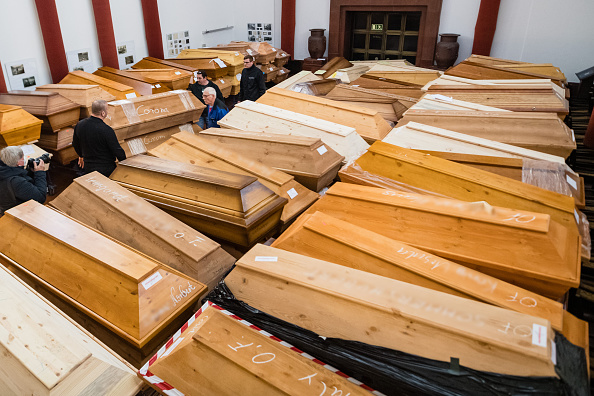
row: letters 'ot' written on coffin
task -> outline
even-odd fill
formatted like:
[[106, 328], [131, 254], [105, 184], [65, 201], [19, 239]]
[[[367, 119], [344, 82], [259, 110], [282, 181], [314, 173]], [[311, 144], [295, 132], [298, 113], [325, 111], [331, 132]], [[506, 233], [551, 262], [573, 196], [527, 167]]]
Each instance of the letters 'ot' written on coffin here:
[[[426, 358], [447, 362], [453, 357], [458, 357], [462, 366], [483, 371], [521, 376], [557, 377], [554, 364], [551, 360], [553, 331], [547, 320], [447, 294], [263, 245], [257, 245], [238, 261], [234, 270], [226, 277], [225, 282], [235, 297], [255, 308], [326, 337], [342, 338], [402, 351]], [[537, 335], [538, 342], [533, 342], [533, 332]], [[524, 333], [514, 330], [527, 329]]]
[[577, 230], [561, 226], [547, 215], [531, 212], [489, 206], [482, 203], [472, 203], [343, 183], [337, 183], [330, 188], [322, 198], [305, 212], [309, 214], [319, 211], [332, 216], [469, 267], [553, 299], [559, 298], [572, 287], [579, 285], [580, 275], [580, 244]]
[[43, 121], [35, 117], [18, 106], [0, 104], [0, 147], [25, 144], [39, 139]]
[[78, 178], [58, 196], [50, 202], [50, 205], [91, 227], [101, 231], [121, 242], [205, 284], [212, 290], [233, 264], [235, 260], [215, 242], [137, 196], [96, 171]]
[[4, 267], [0, 266], [0, 284], [2, 303], [2, 320], [0, 324], [0, 385], [4, 396], [35, 395], [79, 395], [84, 393], [117, 396], [134, 396], [142, 389], [142, 383], [131, 367], [104, 346], [97, 342], [70, 319]]
[[281, 217], [281, 222], [286, 225], [319, 198], [318, 194], [307, 189], [295, 181], [293, 177], [285, 173], [243, 156], [234, 151], [221, 146], [216, 142], [197, 135], [184, 132], [180, 132], [164, 143], [149, 151], [150, 155], [157, 157], [196, 165], [208, 168], [249, 176], [257, 177], [258, 181], [288, 201], [283, 210]]
[[144, 155], [138, 155], [120, 162], [110, 178], [200, 232], [243, 246], [250, 246], [274, 232], [279, 222], [282, 210], [287, 201], [260, 183], [256, 177], [236, 174]]
[[67, 84], [47, 84], [36, 88], [36, 91], [55, 92], [76, 103], [81, 107], [80, 112], [80, 117], [81, 119], [89, 117], [91, 114], [91, 107], [94, 100], [101, 100], [112, 101], [116, 99], [116, 97], [97, 85]]
[[[137, 354], [124, 356], [132, 363], [140, 363], [147, 348], [154, 347], [151, 342], [159, 344], [170, 329], [180, 327], [178, 322], [206, 290], [206, 286], [74, 220], [67, 216], [33, 201], [29, 201], [7, 211], [0, 221], [0, 252], [10, 259], [17, 271], [47, 292], [46, 297], [53, 301], [62, 300], [60, 308], [79, 321], [92, 320], [94, 332], [98, 325], [108, 329], [107, 338], [95, 334], [123, 356], [130, 349]], [[112, 345], [122, 339], [125, 345]], [[35, 244], [35, 249], [30, 248], [33, 240]]]
[[222, 147], [231, 149], [242, 155], [249, 157], [269, 166], [294, 176], [296, 181], [313, 191], [318, 191], [330, 184], [335, 177], [344, 158], [331, 148], [327, 146], [318, 138], [289, 135], [283, 135], [278, 133], [234, 130], [219, 128], [211, 128], [199, 133], [201, 138], [214, 141]]
[[[247, 394], [252, 395], [318, 395], [333, 390], [336, 395], [369, 395], [368, 387], [342, 373], [344, 377], [328, 369], [323, 363], [309, 359], [292, 349], [291, 345], [283, 342], [267, 333], [254, 329], [246, 322], [226, 311], [222, 311], [206, 303], [189, 326], [182, 331], [180, 335], [154, 362], [140, 370], [141, 377], [156, 389], [171, 388], [183, 394], [194, 394], [200, 388], [200, 394], [227, 395]], [[154, 376], [163, 382], [155, 384]]]
[[145, 96], [170, 91], [170, 89], [164, 85], [162, 85], [157, 81], [151, 78], [136, 74], [133, 73], [129, 74], [125, 71], [104, 66], [96, 70], [93, 74], [131, 87], [141, 95]]
[[132, 87], [106, 78], [79, 70], [70, 72], [61, 80], [59, 84], [68, 84], [91, 85], [97, 85], [112, 95], [118, 100], [132, 98], [140, 96]]

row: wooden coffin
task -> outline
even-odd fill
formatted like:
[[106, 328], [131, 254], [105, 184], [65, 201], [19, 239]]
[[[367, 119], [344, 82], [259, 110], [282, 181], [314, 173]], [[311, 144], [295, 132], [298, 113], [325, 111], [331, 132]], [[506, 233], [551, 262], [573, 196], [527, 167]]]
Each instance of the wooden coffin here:
[[242, 246], [249, 246], [273, 233], [278, 225], [283, 207], [288, 202], [264, 186], [255, 177], [241, 175], [163, 159], [138, 155], [120, 162], [110, 178], [200, 232]]
[[274, 62], [273, 62], [275, 66], [279, 68], [283, 68], [289, 61], [291, 57], [291, 55], [281, 49], [277, 49], [277, 51]]
[[218, 58], [225, 62], [228, 74], [233, 76], [242, 72], [244, 65], [243, 66], [244, 55], [237, 51], [197, 48], [199, 49], [187, 49], [183, 50], [178, 54], [177, 59], [196, 58], [213, 59]]
[[[358, 381], [320, 362], [307, 357], [291, 345], [267, 333], [260, 331], [230, 312], [208, 302], [193, 317], [188, 326], [181, 329], [179, 337], [174, 337], [170, 346], [165, 348], [163, 354], [158, 355], [140, 370], [138, 375], [157, 390], [170, 389], [178, 394], [194, 394], [199, 388], [200, 394], [219, 395], [235, 395], [239, 393], [254, 395], [290, 395], [323, 394], [328, 389], [334, 389], [334, 394], [368, 395], [370, 390]], [[163, 382], [155, 383], [154, 376]]]
[[2, 295], [2, 319], [0, 327], [0, 383], [3, 395], [78, 395], [82, 394], [123, 395], [134, 396], [143, 388], [142, 383], [135, 375], [135, 370], [103, 345], [93, 339], [91, 335], [80, 328], [54, 306], [4, 267], [0, 266], [0, 287]]
[[393, 80], [389, 80], [377, 78], [373, 78], [373, 76], [363, 75], [361, 77], [353, 81], [349, 85], [378, 91], [406, 97], [419, 98], [425, 93], [421, 89], [423, 85], [413, 84], [406, 84], [401, 82], [399, 83]]
[[572, 130], [554, 114], [541, 113], [507, 112], [459, 111], [448, 110], [444, 111], [434, 110], [408, 110], [402, 119], [398, 122], [397, 127], [412, 121], [499, 142], [508, 144], [567, 158], [576, 147], [576, 143]]
[[233, 42], [226, 44], [218, 44], [214, 47], [206, 47], [200, 49], [211, 50], [220, 50], [238, 52], [243, 56], [249, 55], [256, 56], [257, 52], [252, 50], [249, 45], [250, 44], [237, 42]]
[[498, 67], [503, 68], [509, 70], [514, 70], [519, 72], [526, 73], [535, 74], [547, 77], [554, 81], [561, 81], [565, 86], [566, 82], [566, 78], [563, 72], [557, 67], [549, 63], [545, 63], [539, 64], [529, 63], [531, 64], [520, 64], [498, 65]]
[[338, 81], [333, 79], [322, 79], [322, 80], [303, 82], [294, 85], [293, 91], [305, 93], [309, 95], [320, 96], [324, 96], [330, 92], [338, 83]]
[[251, 55], [255, 56], [255, 62], [259, 64], [266, 64], [271, 63], [275, 60], [277, 52], [278, 52], [276, 48], [272, 47], [269, 43], [263, 42], [238, 42], [232, 41], [231, 44], [247, 44], [252, 51]]
[[201, 138], [214, 141], [220, 146], [234, 151], [239, 154], [286, 173], [293, 176], [297, 182], [313, 191], [319, 191], [331, 183], [336, 176], [344, 158], [331, 148], [327, 146], [318, 138], [277, 134], [279, 133], [241, 131], [219, 128], [211, 128], [199, 133]]
[[[60, 213], [33, 201], [29, 201], [7, 211], [0, 221], [0, 252], [22, 267], [22, 272], [32, 278], [33, 282], [64, 303], [69, 309], [66, 313], [78, 321], [91, 320], [94, 324], [90, 330], [109, 346], [120, 339], [129, 349], [120, 345], [116, 351], [132, 363], [137, 365], [176, 328], [180, 325], [179, 320], [185, 316], [202, 294], [206, 292], [206, 286], [189, 277], [126, 246]], [[101, 325], [110, 332], [98, 334], [95, 327]], [[35, 249], [31, 249], [31, 241], [35, 241]]]
[[330, 262], [454, 295], [498, 306], [548, 320], [556, 331], [563, 331], [563, 308], [562, 304], [498, 279], [445, 259], [351, 223], [341, 220], [321, 212], [301, 217], [272, 244], [273, 247]]
[[163, 84], [162, 86], [159, 81], [133, 73], [129, 74], [125, 71], [120, 70], [110, 67], [104, 66], [96, 70], [93, 74], [133, 87], [135, 91], [144, 96], [170, 91], [170, 89]]
[[410, 108], [416, 110], [449, 110], [472, 111], [510, 111], [490, 106], [487, 106], [475, 103], [458, 100], [444, 95], [438, 95], [426, 94], [420, 98], [417, 102], [413, 104]]
[[139, 75], [145, 78], [148, 78], [157, 82], [166, 87], [170, 90], [187, 89], [192, 78], [192, 73], [184, 70], [172, 68], [164, 69], [140, 69], [135, 69], [126, 70], [126, 75]]
[[126, 158], [141, 154], [146, 154], [151, 149], [166, 141], [168, 139], [173, 135], [182, 131], [187, 131], [190, 133], [196, 133], [202, 130], [197, 124], [192, 124], [191, 123], [174, 126], [128, 139], [126, 139], [120, 143], [126, 154]]
[[479, 80], [500, 79], [528, 79], [532, 78], [541, 79], [546, 78], [550, 79], [558, 85], [563, 87], [565, 82], [565, 76], [547, 74], [543, 74], [531, 72], [526, 69], [521, 69], [517, 70], [512, 68], [493, 65], [487, 65], [483, 63], [479, 63], [468, 60], [465, 60], [461, 62], [445, 71], [445, 74], [460, 77]]
[[4, 104], [14, 106], [19, 106], [26, 111], [43, 121], [41, 129], [50, 132], [55, 132], [61, 129], [69, 126], [73, 126], [78, 122], [80, 115], [80, 109], [79, 105], [75, 103], [55, 92], [18, 90], [0, 94], [0, 104]]
[[356, 132], [354, 128], [345, 126], [327, 121], [251, 101], [244, 101], [237, 104], [223, 119], [219, 121], [219, 125], [226, 128], [244, 130], [260, 130], [264, 131], [271, 130], [276, 133], [319, 138], [325, 143], [345, 158], [347, 162], [356, 158], [369, 146]]
[[330, 60], [313, 74], [318, 75], [324, 79], [328, 78], [338, 70], [340, 69], [352, 67], [354, 65], [346, 59], [342, 57], [337, 56]]
[[56, 132], [52, 132], [42, 131], [37, 144], [41, 147], [49, 149], [58, 150], [62, 149], [70, 145], [72, 142], [74, 131], [73, 127], [66, 127]]
[[200, 69], [190, 66], [184, 65], [167, 60], [160, 59], [152, 57], [146, 57], [141, 60], [132, 66], [132, 69], [174, 69], [181, 72], [188, 72], [193, 74]]
[[284, 81], [276, 85], [277, 88], [282, 88], [290, 90], [294, 90], [294, 86], [300, 83], [312, 81], [319, 81], [321, 78], [315, 75], [309, 71], [301, 71], [290, 77]]
[[366, 75], [378, 78], [384, 78], [388, 80], [395, 80], [414, 84], [423, 85], [441, 76], [441, 71], [412, 67], [390, 66], [381, 64], [377, 64], [370, 69], [366, 74]]
[[226, 98], [231, 94], [233, 81], [236, 78], [233, 76], [225, 76], [221, 77], [212, 79], [213, 83], [217, 85], [221, 91], [222, 95]]
[[169, 62], [194, 68], [197, 70], [201, 70], [206, 72], [208, 76], [212, 79], [221, 77], [227, 75], [229, 71], [228, 66], [224, 61], [219, 58], [176, 58], [168, 60]]
[[338, 79], [344, 83], [347, 84], [357, 79], [367, 72], [371, 68], [364, 65], [355, 65], [345, 68], [341, 68], [336, 71], [327, 78]]
[[281, 223], [285, 226], [319, 198], [318, 194], [309, 190], [295, 181], [293, 177], [281, 171], [272, 168], [248, 157], [241, 155], [233, 150], [220, 145], [215, 141], [187, 132], [180, 132], [164, 143], [149, 151], [149, 154], [159, 158], [167, 159], [233, 173], [243, 175], [256, 177], [260, 183], [268, 188], [281, 197], [287, 199], [288, 203], [284, 206], [281, 217]]
[[72, 71], [61, 80], [59, 84], [93, 85], [97, 85], [104, 90], [115, 97], [117, 100], [134, 98], [140, 96], [131, 86], [127, 85], [93, 74], [82, 71]]
[[354, 128], [360, 136], [364, 138], [368, 143], [383, 139], [392, 128], [379, 113], [370, 109], [333, 100], [309, 95], [284, 89], [273, 87], [257, 100], [257, 102], [320, 119]]
[[418, 99], [406, 97], [369, 89], [342, 84], [339, 84], [331, 91], [325, 97], [332, 100], [344, 102], [371, 109], [376, 111], [387, 121], [395, 122], [404, 115], [402, 114], [415, 103]]
[[336, 183], [305, 213], [309, 214], [319, 211], [447, 259], [556, 300], [571, 288], [580, 284], [580, 239], [577, 229], [565, 227], [544, 214], [487, 205], [483, 202], [468, 202], [344, 183]]
[[486, 64], [489, 65], [493, 65], [514, 64], [528, 64], [528, 62], [498, 58], [483, 55], [471, 54], [471, 56], [466, 59], [473, 62]]
[[123, 140], [181, 124], [197, 121], [205, 107], [196, 97], [186, 90], [178, 90], [131, 99], [109, 102], [108, 116], [104, 121], [114, 129], [118, 140]]
[[81, 119], [89, 117], [91, 114], [91, 105], [96, 100], [102, 100], [111, 101], [116, 100], [116, 97], [97, 85], [64, 84], [47, 84], [36, 88], [37, 91], [55, 92], [72, 101], [80, 106], [80, 117]]
[[277, 75], [280, 69], [273, 64], [271, 63], [268, 64], [264, 65], [256, 65], [256, 67], [260, 69], [264, 75], [265, 77], [265, 82], [267, 82], [271, 81], [276, 78]]
[[41, 128], [43, 121], [35, 117], [26, 111], [21, 106], [16, 106], [0, 104], [0, 147], [7, 146], [11, 146], [25, 144], [39, 139]]
[[278, 84], [286, 80], [288, 77], [290, 73], [290, 70], [283, 67], [280, 67], [277, 75], [272, 81], [274, 82], [272, 83]]
[[[332, 337], [361, 342], [401, 351], [425, 358], [447, 362], [453, 357], [459, 358], [460, 365], [477, 370], [508, 375], [557, 377], [551, 357], [554, 332], [547, 320], [431, 290], [399, 281], [262, 245], [257, 245], [238, 261], [235, 268], [227, 277], [225, 282], [236, 298], [259, 310], [272, 313], [279, 318], [312, 331], [323, 337]], [[542, 335], [541, 342], [532, 343], [532, 331], [512, 331], [516, 329], [533, 330]]]
[[209, 289], [213, 289], [233, 264], [235, 260], [215, 242], [137, 196], [115, 182], [97, 172], [77, 178], [59, 195], [51, 201], [50, 205], [92, 228], [96, 229], [160, 262], [169, 266], [207, 285]]
[[46, 148], [48, 152], [52, 153], [54, 159], [58, 161], [61, 165], [68, 165], [74, 160], [79, 159], [78, 155], [71, 144], [63, 148], [55, 150], [56, 149]]

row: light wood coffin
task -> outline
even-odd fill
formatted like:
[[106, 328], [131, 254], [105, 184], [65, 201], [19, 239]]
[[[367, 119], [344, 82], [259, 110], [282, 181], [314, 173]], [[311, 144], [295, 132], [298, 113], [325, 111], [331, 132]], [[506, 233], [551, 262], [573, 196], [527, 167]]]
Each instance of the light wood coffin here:
[[[0, 221], [0, 252], [22, 268], [22, 273], [33, 278], [35, 285], [43, 288], [69, 308], [67, 314], [80, 322], [80, 315], [110, 330], [109, 334], [96, 335], [109, 345], [117, 340], [121, 340], [138, 355], [123, 356], [132, 363], [137, 363], [158, 344], [174, 329], [179, 327], [179, 317], [187, 314], [201, 295], [206, 292], [206, 286], [189, 277], [126, 246], [58, 212], [33, 201], [29, 201], [7, 211]], [[33, 240], [35, 244], [35, 249], [30, 248]], [[121, 355], [126, 351], [115, 350]]]
[[41, 128], [43, 121], [35, 117], [26, 111], [21, 106], [16, 106], [0, 104], [0, 147], [5, 146], [11, 146], [25, 144], [39, 139]]
[[228, 51], [239, 52], [242, 56], [251, 55], [255, 57], [257, 55], [257, 51], [252, 50], [249, 45], [250, 44], [237, 42], [232, 42], [227, 44], [218, 44], [214, 47], [207, 47], [201, 48], [207, 50], [221, 50]]
[[414, 110], [410, 109], [398, 123], [398, 127], [412, 121], [482, 138], [487, 139], [567, 158], [576, 147], [576, 144], [573, 133], [555, 114], [539, 113], [511, 112], [454, 111], [426, 110]]
[[219, 121], [219, 125], [225, 128], [244, 130], [254, 130], [271, 131], [284, 134], [320, 138], [325, 143], [345, 158], [347, 162], [356, 158], [370, 146], [358, 134], [354, 128], [319, 119], [255, 102], [244, 101], [237, 104], [223, 119]]
[[199, 133], [201, 138], [215, 141], [219, 145], [234, 151], [240, 154], [291, 175], [301, 184], [313, 191], [318, 191], [330, 184], [336, 176], [344, 158], [331, 148], [327, 146], [318, 138], [300, 136], [284, 135], [278, 133], [241, 131], [219, 128], [211, 128]]
[[227, 76], [222, 76], [224, 77], [214, 78], [213, 77], [212, 82], [217, 85], [221, 92], [224, 98], [227, 98], [232, 92], [233, 81], [237, 79], [235, 77]]
[[348, 84], [353, 81], [357, 79], [367, 72], [370, 68], [369, 66], [361, 65], [355, 65], [345, 68], [341, 68], [336, 71], [327, 78], [340, 79], [343, 83]]
[[253, 52], [249, 55], [253, 55], [256, 63], [261, 64], [267, 64], [272, 62], [275, 60], [277, 52], [278, 52], [276, 48], [272, 47], [273, 46], [266, 42], [249, 42], [233, 41], [229, 44], [235, 44], [246, 45], [246, 43]]
[[41, 147], [49, 149], [58, 150], [64, 148], [68, 146], [72, 143], [74, 130], [72, 127], [66, 127], [56, 132], [52, 132], [42, 131], [37, 144]]
[[115, 182], [97, 172], [93, 173], [75, 179], [61, 194], [51, 201], [50, 205], [92, 228], [96, 229], [160, 262], [169, 266], [207, 285], [212, 290], [233, 264], [235, 260], [215, 242], [137, 196]]
[[580, 239], [577, 229], [564, 227], [545, 214], [487, 205], [483, 202], [468, 202], [344, 183], [337, 183], [330, 188], [323, 197], [305, 213], [309, 214], [319, 211], [413, 246], [553, 299], [558, 299], [571, 287], [578, 287], [580, 280]]
[[276, 85], [277, 88], [282, 88], [290, 90], [294, 90], [294, 86], [300, 83], [312, 81], [319, 81], [320, 77], [315, 75], [309, 71], [302, 71], [288, 78], [284, 81]]
[[445, 74], [460, 77], [479, 80], [498, 79], [528, 79], [532, 78], [541, 79], [546, 78], [550, 79], [558, 85], [563, 87], [565, 82], [565, 76], [553, 75], [550, 72], [546, 74], [537, 73], [530, 71], [524, 67], [517, 69], [500, 65], [489, 65], [482, 63], [478, 63], [468, 59], [461, 62], [445, 71]]
[[[327, 389], [333, 389], [335, 394], [369, 395], [368, 387], [363, 388], [362, 384], [342, 373], [338, 374], [330, 370], [321, 361], [314, 361], [298, 352], [289, 344], [277, 338], [252, 328], [248, 322], [242, 320], [228, 311], [222, 311], [218, 307], [205, 304], [188, 327], [182, 330], [179, 337], [149, 366], [140, 370], [139, 376], [156, 389], [172, 389], [180, 394], [196, 394], [197, 389], [203, 395], [235, 395], [239, 393], [253, 395], [291, 395], [324, 394]], [[155, 384], [154, 376], [165, 382]]]
[[249, 246], [273, 233], [279, 222], [282, 210], [287, 201], [264, 186], [254, 177], [241, 175], [163, 159], [141, 155], [138, 155], [120, 162], [110, 178], [193, 228], [210, 236], [222, 239], [241, 246]]
[[5, 268], [0, 265], [0, 286], [2, 297], [2, 320], [0, 325], [0, 383], [3, 395], [65, 395], [98, 394], [114, 396], [123, 395], [134, 396], [142, 389], [142, 382], [135, 376], [135, 371], [103, 345], [94, 340], [92, 336], [80, 328], [50, 303]]
[[127, 158], [135, 155], [146, 154], [151, 149], [166, 141], [168, 139], [175, 134], [184, 131], [191, 133], [196, 133], [202, 130], [197, 124], [192, 124], [191, 123], [174, 126], [128, 139], [126, 139], [119, 143], [124, 150]]
[[384, 79], [400, 81], [414, 84], [423, 85], [441, 76], [441, 71], [420, 68], [383, 65], [384, 64], [377, 64], [370, 69], [366, 74], [366, 75]]
[[330, 60], [313, 74], [318, 75], [324, 79], [328, 78], [332, 75], [338, 70], [344, 68], [352, 67], [354, 65], [343, 57], [337, 56]]
[[497, 112], [502, 111], [510, 111], [490, 106], [487, 106], [475, 103], [458, 100], [448, 96], [440, 95], [426, 94], [409, 108], [416, 110], [457, 110], [468, 111], [468, 110]]
[[563, 331], [563, 308], [562, 304], [498, 279], [437, 256], [422, 250], [326, 214], [321, 211], [301, 217], [271, 245], [274, 247], [352, 268], [470, 299], [487, 303], [549, 320], [556, 331]]
[[351, 82], [349, 85], [352, 86], [364, 88], [406, 97], [419, 98], [425, 94], [421, 89], [424, 86], [416, 84], [409, 84], [392, 80], [381, 79], [366, 75], [362, 75], [361, 77]]
[[171, 90], [186, 89], [189, 85], [192, 78], [192, 73], [183, 70], [172, 68], [166, 69], [132, 69], [126, 70], [126, 75], [133, 75], [137, 74], [146, 78], [149, 78], [158, 82]]
[[198, 120], [205, 106], [193, 95], [184, 89], [126, 100], [109, 102], [108, 115], [105, 122], [114, 129], [118, 140], [123, 140], [166, 128]]
[[43, 121], [41, 129], [50, 132], [55, 132], [65, 127], [73, 126], [78, 122], [80, 115], [80, 109], [79, 105], [75, 103], [55, 92], [18, 90], [0, 94], [0, 104], [4, 104], [14, 106], [19, 106], [24, 110], [35, 116]]
[[309, 95], [320, 96], [324, 96], [328, 94], [331, 90], [335, 88], [339, 81], [332, 79], [322, 79], [316, 81], [302, 82], [295, 85], [292, 90], [298, 92], [305, 93]]
[[279, 48], [277, 51], [274, 62], [275, 66], [279, 68], [283, 68], [289, 61], [291, 57], [291, 55]]
[[156, 80], [133, 73], [128, 75], [126, 71], [104, 66], [96, 70], [93, 74], [97, 75], [116, 82], [133, 87], [135, 91], [144, 96], [170, 91], [170, 89], [164, 85], [162, 85]]
[[390, 125], [386, 121], [378, 112], [367, 108], [336, 101], [329, 99], [317, 97], [284, 89], [273, 87], [257, 100], [257, 102], [320, 119], [354, 128], [360, 136], [364, 138], [368, 143], [383, 139], [391, 129]]
[[288, 203], [284, 206], [281, 217], [281, 222], [285, 225], [294, 219], [302, 212], [319, 198], [318, 194], [309, 190], [295, 181], [293, 177], [281, 171], [272, 168], [258, 161], [242, 155], [233, 150], [220, 145], [215, 141], [187, 132], [181, 132], [174, 135], [169, 140], [149, 151], [150, 155], [161, 158], [196, 165], [207, 168], [243, 175], [256, 177], [261, 184], [267, 187], [281, 197], [287, 199]]
[[182, 71], [188, 72], [193, 74], [200, 69], [193, 67], [184, 65], [167, 60], [164, 60], [152, 57], [146, 57], [141, 60], [132, 66], [132, 69], [170, 69], [172, 68], [178, 71]]
[[[557, 377], [551, 357], [554, 332], [547, 320], [420, 287], [395, 280], [258, 244], [238, 261], [236, 267], [227, 277], [225, 282], [236, 298], [255, 308], [312, 331], [324, 337], [335, 337], [384, 347], [444, 362], [450, 362], [452, 357], [459, 358], [460, 365], [477, 370], [517, 376], [534, 376]], [[540, 342], [533, 343], [532, 332]]]
[[228, 65], [222, 60], [218, 58], [205, 58], [174, 58], [167, 61], [174, 64], [181, 65], [199, 70], [205, 71], [210, 78], [218, 78], [224, 76], [228, 74]]
[[197, 48], [199, 49], [187, 49], [183, 50], [178, 54], [177, 59], [196, 58], [200, 58], [211, 59], [218, 58], [224, 61], [227, 66], [228, 75], [235, 75], [242, 72], [244, 65], [243, 66], [244, 55], [237, 51]]
[[276, 84], [280, 83], [286, 80], [288, 77], [290, 73], [290, 70], [283, 67], [280, 67], [277, 75], [272, 81]]
[[80, 113], [80, 117], [81, 119], [89, 117], [91, 114], [91, 106], [94, 100], [102, 100], [111, 101], [116, 100], [116, 97], [97, 85], [64, 84], [47, 84], [36, 88], [37, 91], [55, 92], [76, 103], [81, 106]]
[[134, 98], [140, 96], [132, 87], [106, 78], [93, 74], [82, 71], [71, 71], [61, 80], [59, 84], [95, 85], [99, 86], [110, 94], [114, 96], [117, 100]]

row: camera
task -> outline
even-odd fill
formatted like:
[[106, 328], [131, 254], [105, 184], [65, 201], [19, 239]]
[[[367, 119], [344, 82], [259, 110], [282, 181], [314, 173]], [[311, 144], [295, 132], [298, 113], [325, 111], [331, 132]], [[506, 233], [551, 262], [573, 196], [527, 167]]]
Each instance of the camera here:
[[26, 169], [32, 171], [33, 171], [35, 165], [39, 164], [41, 159], [47, 165], [50, 161], [51, 157], [49, 153], [46, 153], [36, 158], [29, 158], [27, 162]]

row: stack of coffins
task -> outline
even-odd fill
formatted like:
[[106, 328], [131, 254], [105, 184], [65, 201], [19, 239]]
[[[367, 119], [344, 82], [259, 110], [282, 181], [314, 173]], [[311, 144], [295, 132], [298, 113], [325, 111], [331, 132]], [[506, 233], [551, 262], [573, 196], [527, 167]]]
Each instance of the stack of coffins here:
[[169, 335], [185, 321], [194, 304], [206, 290], [206, 286], [189, 277], [126, 246], [56, 211], [41, 205], [34, 201], [30, 201], [6, 211], [0, 222], [0, 252], [7, 258], [10, 268], [67, 314], [90, 330], [96, 336], [128, 361], [138, 367], [144, 362]]
[[37, 91], [55, 92], [77, 104], [80, 106], [80, 119], [86, 118], [91, 115], [91, 105], [96, 100], [114, 101], [116, 97], [97, 85], [62, 84], [48, 84], [36, 88]]
[[210, 236], [222, 239], [241, 246], [250, 246], [274, 233], [279, 222], [282, 210], [287, 201], [260, 183], [256, 177], [236, 174], [143, 155], [138, 155], [121, 162], [110, 178], [195, 229]]
[[290, 71], [290, 70], [283, 67], [280, 67], [276, 76], [272, 81], [274, 82], [272, 83], [278, 84], [284, 81], [289, 77]]
[[135, 396], [143, 387], [141, 380], [136, 377], [135, 370], [124, 361], [103, 345], [94, 340], [92, 336], [80, 328], [55, 307], [4, 267], [0, 265], [0, 288], [2, 292], [2, 320], [0, 324], [0, 348], [3, 352], [0, 356], [0, 384], [4, 395], [60, 395], [91, 394]]
[[171, 90], [163, 84], [162, 86], [157, 80], [155, 80], [137, 73], [131, 73], [106, 66], [102, 66], [92, 74], [129, 86], [133, 87], [136, 92], [143, 96], [166, 92]]
[[50, 133], [43, 130], [39, 138], [38, 145], [43, 148], [57, 152], [71, 146], [74, 132], [74, 128], [70, 127], [60, 129], [58, 132]]
[[296, 181], [313, 191], [319, 191], [331, 183], [335, 178], [344, 158], [331, 148], [327, 146], [318, 138], [301, 136], [283, 135], [278, 133], [245, 131], [217, 128], [211, 128], [199, 133], [201, 138], [215, 141], [219, 146], [227, 148], [247, 157], [284, 172], [294, 177]]
[[72, 71], [61, 80], [59, 84], [91, 85], [97, 85], [104, 90], [115, 97], [117, 100], [134, 98], [140, 95], [130, 86], [93, 74], [82, 71]]
[[[244, 55], [238, 51], [215, 49], [199, 48], [201, 49], [187, 49], [182, 51], [177, 57], [178, 59], [193, 58], [198, 58], [213, 59], [218, 58], [224, 61], [227, 66], [227, 77], [223, 78], [223, 80], [230, 80], [231, 84], [231, 89], [228, 95], [222, 94], [226, 97], [229, 95], [235, 95], [239, 93], [240, 87], [240, 80], [238, 77], [241, 73], [244, 67], [243, 62]], [[213, 80], [219, 87], [223, 91], [223, 88], [213, 78]]]
[[234, 76], [227, 75], [222, 77], [211, 79], [212, 82], [217, 85], [221, 92], [224, 98], [226, 98], [232, 94], [234, 81], [237, 81], [237, 87], [239, 87], [239, 80]]
[[38, 140], [40, 136], [41, 128], [43, 121], [35, 117], [19, 106], [0, 104], [0, 147], [7, 146], [19, 145]]
[[248, 157], [242, 155], [231, 149], [226, 148], [215, 141], [193, 134], [185, 132], [180, 132], [164, 143], [149, 151], [149, 154], [160, 158], [192, 164], [216, 170], [231, 172], [236, 174], [256, 177], [261, 184], [267, 187], [281, 197], [285, 198], [288, 202], [283, 209], [281, 217], [281, 226], [286, 226], [319, 198], [318, 194], [307, 189], [295, 181], [293, 177], [281, 171], [272, 168]]
[[177, 125], [138, 136], [125, 139], [120, 143], [126, 154], [126, 158], [140, 154], [146, 154], [151, 149], [164, 142], [175, 134], [184, 131], [191, 133], [196, 133], [202, 130], [196, 123], [187, 123], [185, 124]]
[[213, 58], [178, 58], [170, 59], [169, 62], [193, 68], [197, 70], [201, 70], [206, 72], [208, 76], [212, 79], [219, 78], [227, 75], [228, 71], [228, 65], [221, 59], [217, 57]]
[[277, 88], [282, 88], [295, 91], [295, 86], [301, 83], [313, 81], [319, 81], [321, 78], [315, 75], [309, 71], [302, 71], [297, 73], [293, 76], [281, 82], [276, 85]]
[[329, 99], [317, 97], [280, 88], [275, 87], [270, 89], [256, 101], [260, 103], [291, 111], [320, 119], [355, 128], [358, 134], [362, 137], [369, 143], [383, 139], [391, 129], [390, 125], [386, 121], [378, 112], [368, 108], [347, 104]]
[[420, 68], [419, 67], [402, 65], [395, 66], [384, 64], [375, 64], [365, 75], [381, 79], [384, 79], [401, 83], [408, 83], [420, 85], [423, 85], [437, 78], [441, 75], [441, 72], [436, 70]]
[[184, 70], [171, 68], [157, 69], [137, 69], [132, 69], [126, 70], [126, 75], [132, 75], [137, 74], [150, 79], [154, 80], [172, 90], [186, 89], [190, 83], [193, 74]]
[[219, 125], [226, 128], [244, 130], [272, 131], [284, 134], [319, 138], [327, 145], [343, 156], [348, 163], [356, 158], [370, 146], [361, 138], [353, 128], [278, 108], [251, 101], [243, 101], [235, 106], [223, 119], [219, 121]]
[[207, 285], [209, 289], [214, 288], [235, 261], [220, 245], [132, 193], [115, 182], [96, 172], [78, 178], [58, 196], [50, 202], [50, 205], [92, 228], [96, 229], [125, 244]]
[[262, 65], [266, 65], [275, 61], [278, 50], [266, 42], [239, 42], [233, 41], [229, 44], [236, 44], [245, 45], [247, 44], [252, 51], [252, 55], [255, 57], [255, 62]]
[[289, 54], [285, 51], [281, 49], [278, 49], [276, 55], [274, 62], [274, 65], [280, 69], [281, 68], [282, 68], [289, 62], [291, 55]]
[[259, 64], [255, 66], [260, 69], [264, 75], [265, 79], [265, 82], [268, 82], [274, 80], [279, 72], [280, 68], [276, 67], [273, 63], [269, 63], [265, 65], [263, 65]]
[[334, 57], [313, 74], [318, 75], [324, 79], [329, 78], [336, 72], [340, 69], [352, 67], [354, 65], [343, 57]]
[[377, 77], [365, 74], [359, 78], [351, 82], [349, 85], [378, 91], [413, 98], [420, 98], [424, 93], [421, 89], [423, 85], [416, 84], [396, 81], [387, 79], [382, 77]]

